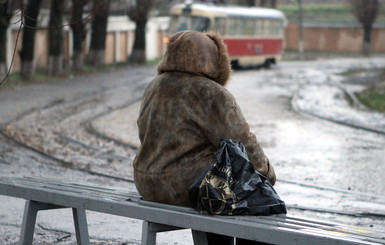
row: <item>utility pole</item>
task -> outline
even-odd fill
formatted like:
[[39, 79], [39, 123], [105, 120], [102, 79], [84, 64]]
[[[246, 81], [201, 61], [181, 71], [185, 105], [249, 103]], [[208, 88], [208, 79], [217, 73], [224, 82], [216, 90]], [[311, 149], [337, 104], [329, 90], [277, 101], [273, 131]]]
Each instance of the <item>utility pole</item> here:
[[302, 57], [302, 55], [304, 51], [303, 31], [303, 11], [302, 0], [297, 0], [298, 4], [299, 13], [298, 14], [298, 49]]

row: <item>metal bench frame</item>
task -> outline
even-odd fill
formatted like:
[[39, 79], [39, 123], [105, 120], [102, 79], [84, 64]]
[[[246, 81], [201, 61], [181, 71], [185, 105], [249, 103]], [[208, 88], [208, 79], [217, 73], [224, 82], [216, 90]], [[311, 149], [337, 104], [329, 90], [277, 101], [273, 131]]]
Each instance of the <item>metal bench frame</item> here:
[[[44, 203], [33, 201], [27, 200], [25, 204], [22, 224], [20, 237], [19, 244], [27, 245], [32, 244], [34, 233], [37, 215], [38, 211], [45, 210], [67, 208], [62, 206]], [[76, 234], [77, 244], [89, 244], [89, 236], [87, 226], [86, 214], [85, 209], [77, 208], [72, 208], [75, 228]]]
[[[20, 236], [19, 245], [32, 245], [37, 215], [38, 211], [56, 209], [67, 208], [67, 207], [34, 201], [27, 200], [25, 204], [22, 224]], [[89, 245], [89, 238], [87, 222], [85, 209], [81, 208], [72, 208], [77, 244], [80, 245]], [[156, 237], [157, 233], [162, 232], [168, 231], [179, 230], [183, 228], [173, 226], [155, 223], [144, 221], [142, 227], [142, 244], [147, 245], [156, 245]], [[204, 232], [192, 230], [194, 244], [207, 245], [207, 240]]]
[[26, 200], [19, 244], [28, 245], [32, 243], [37, 213], [41, 210], [64, 208], [72, 208], [76, 233], [77, 245], [89, 245], [89, 237], [85, 210], [93, 211], [143, 220], [142, 231], [142, 245], [155, 245], [157, 232], [169, 231], [181, 229], [192, 229], [194, 244], [207, 245], [206, 232], [216, 233], [229, 236], [275, 244], [316, 244], [320, 245], [341, 244], [385, 244], [385, 233], [321, 221], [300, 218], [283, 215], [265, 216], [213, 216], [188, 208], [143, 201], [138, 195], [121, 189], [92, 186], [46, 179], [18, 178], [0, 178], [0, 195], [22, 198]]

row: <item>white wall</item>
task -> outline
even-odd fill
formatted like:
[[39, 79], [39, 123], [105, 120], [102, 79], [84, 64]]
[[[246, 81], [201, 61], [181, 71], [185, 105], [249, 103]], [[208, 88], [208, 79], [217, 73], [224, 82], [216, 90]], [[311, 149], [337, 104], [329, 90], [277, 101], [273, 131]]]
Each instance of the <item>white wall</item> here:
[[[161, 47], [158, 32], [161, 31], [166, 31], [168, 27], [169, 17], [155, 17], [149, 19], [146, 28], [146, 56], [147, 60], [157, 59], [162, 52], [158, 49]], [[108, 21], [107, 31], [110, 33], [114, 33], [116, 38], [115, 43], [114, 53], [115, 60], [118, 60], [122, 55], [120, 50], [121, 44], [124, 40], [120, 38], [119, 33], [123, 32], [130, 33], [129, 38], [127, 38], [127, 47], [128, 53], [130, 53], [134, 37], [133, 33], [135, 30], [135, 23], [129, 20], [128, 16], [110, 16]], [[7, 31], [7, 46], [6, 50], [7, 54], [7, 65], [11, 64], [15, 43], [12, 39], [12, 33], [15, 34], [18, 30], [21, 23], [17, 21], [20, 19], [20, 15], [15, 15], [11, 20], [11, 24]], [[69, 35], [69, 39], [66, 43], [68, 46], [69, 55], [72, 56], [72, 35], [70, 27], [65, 25], [64, 29]], [[47, 13], [42, 13], [39, 17], [39, 26], [42, 27], [47, 25]], [[88, 29], [86, 40], [86, 46], [89, 47], [91, 34], [89, 30], [90, 26], [89, 23], [86, 28]], [[20, 48], [21, 46], [21, 37], [18, 41]], [[18, 58], [17, 52], [15, 58]]]
[[158, 17], [154, 18], [151, 18], [148, 22], [146, 28], [146, 59], [148, 60], [152, 60], [158, 58], [159, 50], [158, 51], [159, 47], [158, 31], [160, 30], [165, 31], [168, 29], [169, 21], [169, 17]]
[[[152, 60], [158, 58], [159, 51], [159, 47], [158, 30], [166, 31], [168, 27], [169, 17], [155, 17], [148, 20], [146, 27], [146, 60]], [[113, 16], [109, 18], [107, 30], [109, 32], [118, 32], [131, 31], [135, 31], [135, 23], [130, 20], [125, 16]], [[127, 44], [131, 47], [132, 43]], [[118, 52], [120, 51], [115, 51]]]

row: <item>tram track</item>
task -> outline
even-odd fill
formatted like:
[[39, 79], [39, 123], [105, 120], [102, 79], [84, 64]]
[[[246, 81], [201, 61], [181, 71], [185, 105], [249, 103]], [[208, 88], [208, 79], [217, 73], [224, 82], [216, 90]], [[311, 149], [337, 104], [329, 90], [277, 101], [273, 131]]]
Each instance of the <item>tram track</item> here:
[[[116, 165], [127, 165], [125, 168], [131, 167], [132, 158], [135, 151], [135, 146], [124, 144], [101, 134], [92, 128], [91, 122], [115, 110], [118, 110], [137, 102], [140, 98], [145, 85], [143, 84], [146, 80], [141, 76], [118, 88], [114, 87], [108, 88], [104, 87], [90, 92], [82, 92], [71, 98], [63, 99], [57, 99], [39, 107], [34, 107], [29, 109], [0, 125], [0, 134], [20, 147], [30, 150], [56, 162], [58, 166], [90, 174], [131, 183], [133, 183], [133, 178], [121, 171], [113, 171]], [[120, 100], [116, 100], [113, 96], [120, 90]], [[67, 153], [63, 149], [69, 150]], [[97, 167], [92, 166], [96, 163]], [[33, 139], [37, 139], [36, 143]]]
[[[60, 163], [60, 166], [74, 170], [87, 173], [93, 175], [107, 178], [121, 181], [129, 183], [134, 183], [133, 178], [125, 178], [114, 175], [93, 171], [87, 168], [81, 168], [77, 167], [73, 162], [68, 162], [56, 157], [53, 155], [37, 149], [32, 148], [27, 145], [17, 141], [6, 134], [0, 128], [0, 133], [4, 136], [11, 140], [21, 147], [23, 147], [38, 153], [43, 156]], [[380, 213], [351, 211], [336, 209], [326, 208], [312, 207], [300, 205], [292, 204], [288, 204], [287, 207], [288, 209], [295, 210], [310, 211], [320, 213], [327, 213], [346, 216], [357, 217], [366, 217], [370, 218], [381, 219], [385, 217], [385, 214]], [[385, 197], [381, 196], [343, 190], [324, 186], [320, 186], [303, 183], [298, 182], [290, 180], [280, 179], [279, 182], [291, 184], [300, 186], [304, 186], [308, 188], [322, 190], [326, 190], [334, 192], [343, 193], [358, 196], [363, 196], [371, 198], [380, 199], [385, 199]], [[109, 152], [104, 152], [99, 149], [77, 140], [75, 140], [66, 136], [59, 135], [68, 142], [78, 145], [93, 151], [99, 155], [99, 156], [104, 154], [111, 155]], [[129, 159], [112, 153], [112, 156], [120, 160], [126, 160]]]
[[[303, 114], [316, 118], [337, 124], [361, 130], [372, 133], [375, 133], [381, 135], [385, 135], [385, 127], [381, 128], [375, 127], [358, 122], [353, 119], [341, 119], [336, 116], [330, 115], [325, 115], [320, 113], [316, 110], [310, 110], [302, 108], [295, 102], [299, 100], [301, 90], [297, 89], [292, 97], [291, 102], [291, 107], [296, 111]], [[339, 84], [327, 84], [325, 85], [338, 88], [352, 105], [352, 108], [358, 111], [369, 111], [359, 101], [352, 92], [343, 86]]]
[[61, 167], [77, 171], [82, 172], [93, 175], [107, 178], [126, 182], [130, 183], [134, 183], [133, 179], [120, 177], [90, 170], [89, 168], [84, 168], [78, 167], [72, 162], [66, 161], [57, 157], [53, 155], [29, 146], [29, 145], [23, 143], [18, 141], [11, 137], [10, 137], [6, 134], [0, 128], [0, 134], [20, 147], [34, 152], [39, 154], [40, 155], [56, 162]]
[[[107, 174], [93, 171], [87, 168], [82, 168], [76, 167], [75, 163], [64, 161], [58, 158], [51, 154], [32, 148], [13, 139], [4, 134], [0, 128], [1, 134], [21, 147], [31, 150], [43, 156], [60, 163], [60, 167], [69, 168], [78, 171], [93, 175], [111, 179], [128, 183], [134, 183], [133, 178], [125, 178], [114, 175]], [[313, 207], [294, 204], [287, 204], [287, 208], [290, 210], [294, 210], [309, 211], [319, 213], [326, 213], [354, 217], [364, 218], [364, 217], [377, 219], [381, 219], [385, 218], [385, 213], [364, 212], [350, 211], [338, 209], [327, 208]], [[343, 190], [324, 186], [313, 185], [302, 183], [297, 182], [290, 180], [281, 179], [277, 182], [285, 183], [289, 183], [294, 185], [303, 186], [313, 189], [327, 190], [340, 193], [345, 193], [358, 196], [363, 196], [371, 198], [378, 198], [383, 200], [385, 197], [381, 196]], [[85, 144], [81, 142], [76, 142], [82, 145]], [[98, 149], [93, 148], [94, 151]]]
[[[133, 155], [137, 149], [134, 145], [128, 144], [99, 133], [92, 125], [93, 121], [105, 116], [114, 111], [122, 109], [135, 103], [141, 98], [137, 95], [125, 101], [112, 105], [103, 105], [101, 110], [87, 114], [92, 116], [83, 118], [76, 123], [78, 131], [72, 130], [57, 131], [53, 130], [51, 135], [57, 138], [54, 139], [71, 148], [78, 148], [90, 154], [88, 162], [92, 161], [92, 159], [103, 160], [103, 167], [108, 166], [112, 163], [119, 162], [129, 166], [131, 158], [123, 155], [120, 153], [128, 151]], [[114, 172], [101, 171], [102, 168], [96, 171], [89, 167], [90, 165], [84, 164], [79, 166], [76, 162], [60, 156], [56, 155], [51, 151], [46, 151], [22, 142], [5, 131], [4, 128], [8, 126], [16, 123], [24, 118], [43, 111], [54, 113], [56, 109], [61, 109], [71, 104], [75, 105], [86, 100], [91, 101], [91, 103], [83, 103], [84, 108], [89, 109], [104, 103], [102, 97], [107, 98], [111, 92], [115, 92], [117, 88], [101, 89], [96, 92], [90, 93], [86, 95], [78, 96], [72, 100], [68, 100], [61, 99], [55, 100], [40, 108], [36, 107], [3, 124], [0, 128], [0, 134], [16, 143], [19, 146], [31, 150], [57, 162], [59, 166], [94, 175], [130, 183], [134, 183], [133, 178], [129, 177], [124, 171], [119, 175]], [[383, 214], [377, 214], [370, 212], [353, 212], [335, 209], [317, 208], [306, 206], [288, 204], [288, 209], [305, 210], [315, 212], [336, 214], [355, 217], [384, 218]], [[360, 193], [354, 193], [350, 191], [321, 186], [310, 185], [289, 180], [279, 180], [279, 182], [291, 184], [317, 190], [324, 190], [352, 195], [361, 196], [384, 200], [382, 196]], [[71, 120], [65, 116], [57, 117], [67, 123]], [[138, 84], [137, 89], [139, 90], [143, 88], [143, 84]], [[131, 91], [132, 87], [127, 85], [126, 89]], [[73, 137], [79, 134], [82, 137]], [[119, 88], [121, 90], [125, 90], [125, 88]], [[71, 115], [69, 110], [67, 115]], [[127, 97], [131, 96], [126, 94]]]

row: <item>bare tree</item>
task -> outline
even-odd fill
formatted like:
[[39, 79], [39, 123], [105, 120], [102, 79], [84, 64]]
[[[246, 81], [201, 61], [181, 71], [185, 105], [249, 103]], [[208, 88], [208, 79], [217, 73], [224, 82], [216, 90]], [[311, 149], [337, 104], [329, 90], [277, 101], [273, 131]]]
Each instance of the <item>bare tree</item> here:
[[49, 50], [48, 73], [51, 75], [57, 75], [63, 73], [63, 34], [63, 14], [64, 0], [52, 0], [51, 3], [50, 14], [49, 27]]
[[350, 3], [353, 14], [355, 15], [357, 19], [362, 25], [364, 33], [363, 40], [363, 46], [362, 50], [365, 55], [369, 55], [370, 53], [372, 27], [377, 17], [380, 10], [380, 4], [378, 0], [351, 0]]
[[98, 66], [104, 64], [105, 48], [107, 29], [108, 14], [109, 12], [110, 0], [98, 0], [94, 1], [93, 12], [93, 17], [91, 35], [91, 41], [90, 50], [88, 56], [88, 62], [93, 65]]
[[10, 19], [12, 15], [10, 11], [9, 10], [9, 3], [10, 2], [7, 1], [0, 3], [0, 80], [1, 80], [6, 76], [7, 72], [7, 65], [6, 58], [7, 60], [6, 52], [6, 48], [7, 30], [10, 23]]
[[84, 63], [83, 42], [86, 36], [85, 29], [85, 23], [83, 20], [84, 8], [88, 0], [72, 0], [72, 12], [70, 25], [72, 30], [73, 36], [73, 53], [72, 62], [73, 62], [72, 66], [75, 71], [82, 71]]
[[277, 7], [277, 0], [260, 0], [260, 6], [264, 7], [268, 7], [275, 8]]
[[[249, 7], [256, 6], [267, 7], [276, 8], [277, 6], [277, 0], [235, 0], [231, 1], [226, 1], [230, 3], [239, 5], [244, 6], [251, 6]], [[226, 2], [225, 0], [224, 2]]]
[[25, 79], [29, 80], [33, 78], [35, 72], [34, 61], [34, 54], [35, 34], [35, 30], [37, 26], [37, 20], [39, 13], [40, 5], [43, 0], [28, 0], [26, 10], [22, 12], [24, 20], [23, 36], [22, 43], [22, 49], [20, 53], [21, 63], [21, 76]]
[[[15, 55], [12, 56], [12, 60], [7, 69], [6, 58], [6, 31], [9, 25], [10, 18], [15, 10], [20, 11], [21, 15], [19, 22], [20, 26], [15, 45], [14, 54], [16, 53], [16, 48], [21, 30], [23, 30], [22, 41], [22, 48], [19, 53], [21, 60], [21, 74], [22, 78], [29, 80], [34, 77], [35, 69], [34, 59], [35, 37], [35, 33], [38, 28], [37, 23], [40, 9], [51, 6], [48, 30], [49, 34], [48, 43], [49, 62], [48, 63], [48, 72], [54, 75], [62, 73], [64, 64], [63, 49], [63, 27], [68, 24], [63, 24], [63, 15], [67, 0], [54, 0], [50, 1], [38, 0], [5, 0], [0, 3], [0, 73], [1, 77], [0, 86], [4, 83], [9, 73]], [[71, 20], [70, 27], [77, 26], [73, 28], [75, 37], [80, 37], [74, 39], [75, 58], [77, 53], [83, 54], [82, 45], [85, 35], [84, 21], [92, 16], [91, 12], [87, 17], [83, 19], [83, 8], [85, 4], [90, 2], [87, 0], [71, 0], [75, 3]], [[74, 17], [79, 16], [78, 19]], [[81, 60], [77, 58], [76, 61]]]
[[145, 49], [146, 40], [145, 33], [145, 29], [148, 19], [148, 15], [154, 4], [154, 0], [137, 0], [134, 4], [131, 0], [131, 2], [128, 6], [127, 12], [128, 16], [131, 20], [135, 22], [136, 26], [135, 33], [135, 38], [133, 46], [132, 52], [129, 58], [129, 63], [142, 64], [146, 62]]
[[246, 5], [251, 7], [254, 6], [255, 6], [255, 1], [253, 0], [247, 0], [246, 3]]
[[302, 58], [302, 55], [304, 51], [304, 36], [303, 19], [303, 5], [302, 0], [297, 0], [298, 6], [298, 50]]

